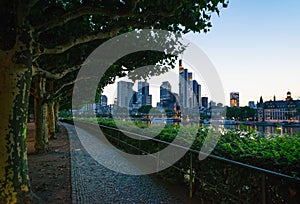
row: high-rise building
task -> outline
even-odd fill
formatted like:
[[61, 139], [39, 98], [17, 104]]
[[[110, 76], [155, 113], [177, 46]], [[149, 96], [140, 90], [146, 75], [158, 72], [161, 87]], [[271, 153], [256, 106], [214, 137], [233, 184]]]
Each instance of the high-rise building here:
[[201, 84], [200, 86], [196, 80], [193, 80], [193, 106], [191, 107], [196, 108], [200, 106], [201, 98]]
[[138, 84], [137, 101], [137, 102], [140, 106], [151, 105], [152, 103], [152, 95], [149, 94], [149, 83], [147, 82], [139, 81]]
[[182, 64], [182, 60], [179, 60], [179, 101], [180, 105], [184, 108], [187, 108], [188, 106], [188, 82], [187, 84], [188, 78], [188, 70], [183, 68]]
[[239, 107], [239, 92], [231, 92], [230, 95], [230, 107]]
[[103, 106], [107, 106], [107, 96], [105, 95], [101, 95], [100, 98], [100, 105]]
[[188, 85], [187, 99], [188, 103], [187, 108], [192, 108], [193, 106], [193, 84], [192, 73], [190, 72], [188, 72], [188, 76], [187, 87]]
[[208, 97], [201, 97], [201, 102], [203, 107], [207, 109], [208, 107]]
[[160, 87], [160, 100], [161, 102], [170, 100], [171, 96], [171, 86], [169, 82], [168, 81], [164, 81]]
[[161, 108], [174, 109], [174, 106], [178, 107], [178, 94], [172, 93], [171, 90], [171, 86], [169, 82], [167, 81], [161, 83], [163, 84], [160, 87], [160, 100], [159, 105]]
[[194, 108], [198, 107], [201, 103], [201, 87], [196, 80], [193, 80], [193, 74], [192, 72], [188, 72], [188, 69], [184, 69], [182, 65], [182, 60], [179, 60], [179, 101], [180, 105], [184, 108]]
[[119, 80], [117, 87], [117, 102], [118, 106], [123, 107], [125, 107], [129, 108], [130, 106], [130, 102], [133, 95], [133, 91], [132, 86], [133, 88], [133, 84], [132, 82], [120, 81]]

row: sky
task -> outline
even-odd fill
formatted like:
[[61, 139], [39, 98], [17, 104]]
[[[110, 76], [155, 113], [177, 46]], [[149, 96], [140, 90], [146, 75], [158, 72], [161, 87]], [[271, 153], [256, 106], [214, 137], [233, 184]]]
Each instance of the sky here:
[[[293, 99], [300, 99], [300, 13], [298, 9], [300, 6], [300, 1], [296, 0], [287, 0], [283, 1], [275, 0], [230, 0], [229, 5], [226, 9], [222, 9], [219, 17], [213, 14], [212, 19], [212, 28], [207, 34], [201, 33], [189, 33], [184, 36], [198, 46], [207, 56], [213, 64], [219, 75], [224, 88], [225, 98], [225, 105], [229, 105], [229, 96], [230, 92], [240, 92], [240, 106], [248, 105], [248, 101], [258, 101], [261, 95], [265, 101], [273, 98], [275, 94], [277, 100], [283, 100], [286, 96], [287, 91], [291, 91]], [[160, 82], [157, 78], [152, 88], [150, 82], [150, 92], [153, 96], [153, 106], [159, 99], [159, 88]], [[116, 95], [117, 90], [116, 86], [111, 86], [104, 89], [104, 94], [108, 95], [109, 103], [113, 103], [113, 99]], [[206, 96], [210, 97], [207, 87], [203, 84], [202, 96]], [[172, 83], [172, 88], [176, 93], [178, 89], [178, 82]], [[198, 72], [187, 66], [183, 65], [193, 72]], [[167, 77], [160, 77], [164, 81]], [[201, 79], [196, 78], [201, 83]]]

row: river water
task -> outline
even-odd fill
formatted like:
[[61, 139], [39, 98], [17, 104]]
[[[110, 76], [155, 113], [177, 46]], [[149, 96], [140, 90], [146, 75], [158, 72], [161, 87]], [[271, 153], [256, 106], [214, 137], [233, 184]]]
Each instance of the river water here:
[[278, 134], [283, 135], [281, 134], [291, 135], [300, 133], [300, 127], [286, 126], [270, 126], [264, 125], [266, 126], [258, 125], [241, 125], [237, 124], [239, 125], [225, 125], [223, 126], [227, 129], [240, 129], [253, 130], [253, 129], [261, 133], [262, 134]]

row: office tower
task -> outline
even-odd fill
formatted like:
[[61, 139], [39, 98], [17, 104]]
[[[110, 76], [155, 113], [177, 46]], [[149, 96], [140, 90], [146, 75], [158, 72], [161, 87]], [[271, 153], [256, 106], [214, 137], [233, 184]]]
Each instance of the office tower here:
[[159, 102], [160, 107], [171, 109], [173, 109], [175, 103], [177, 103], [178, 98], [178, 94], [172, 93], [171, 90], [171, 86], [169, 82], [167, 81], [161, 83], [163, 84], [160, 87], [160, 104]]
[[149, 83], [140, 81], [138, 83], [137, 101], [137, 102], [140, 106], [151, 105], [152, 103], [152, 95], [149, 94]]
[[202, 91], [201, 93], [201, 86], [202, 85], [198, 84], [198, 89], [199, 91], [198, 102], [199, 100], [198, 105], [201, 106], [202, 106], [201, 95]]
[[171, 86], [169, 82], [168, 81], [164, 81], [160, 87], [160, 102], [166, 101], [170, 100], [171, 94]]
[[107, 106], [107, 96], [105, 95], [101, 95], [100, 98], [100, 105], [103, 106]]
[[191, 107], [196, 108], [200, 106], [201, 90], [201, 84], [200, 86], [196, 80], [193, 80], [193, 106]]
[[132, 86], [133, 88], [133, 83], [124, 81], [119, 81], [117, 87], [117, 102], [118, 106], [122, 107], [126, 107], [129, 108], [131, 99], [133, 95], [133, 91]]
[[192, 108], [193, 106], [193, 86], [192, 73], [190, 72], [188, 72], [188, 76], [187, 87], [188, 85], [187, 94], [187, 101], [188, 103], [187, 108]]
[[230, 95], [230, 107], [239, 107], [239, 92], [231, 92]]
[[184, 107], [182, 108], [187, 108], [188, 106], [188, 99], [187, 101], [188, 95], [188, 83], [187, 85], [188, 77], [188, 70], [183, 68], [182, 64], [182, 60], [179, 60], [179, 100], [180, 106]]
[[201, 100], [202, 106], [206, 108], [207, 110], [208, 106], [208, 97], [202, 97]]
[[182, 60], [179, 60], [179, 99], [180, 105], [184, 108], [195, 108], [200, 106], [201, 102], [201, 85], [195, 80], [193, 80], [193, 74], [192, 72], [188, 72], [188, 69], [184, 69], [182, 65]]

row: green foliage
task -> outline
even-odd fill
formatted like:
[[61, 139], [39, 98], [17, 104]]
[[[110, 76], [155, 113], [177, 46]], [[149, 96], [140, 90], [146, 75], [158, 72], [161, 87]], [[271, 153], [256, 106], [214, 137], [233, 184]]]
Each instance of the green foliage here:
[[[262, 137], [256, 131], [238, 130], [210, 129], [210, 127], [199, 127], [195, 125], [188, 125], [184, 126], [174, 125], [169, 125], [163, 126], [163, 129], [154, 128], [148, 129], [143, 122], [139, 121], [130, 122], [128, 121], [115, 121], [111, 119], [98, 118], [98, 122], [104, 126], [117, 127], [131, 132], [139, 130], [138, 134], [145, 135], [144, 130], [150, 131], [154, 134], [156, 139], [171, 142], [177, 136], [179, 131], [185, 135], [185, 140], [195, 140], [191, 149], [200, 150], [204, 141], [207, 136], [209, 131], [220, 131], [222, 135], [212, 154], [243, 163], [290, 175], [295, 177], [299, 177], [300, 162], [300, 134], [291, 136], [285, 135], [284, 136], [272, 135]], [[171, 167], [157, 174], [163, 178], [173, 183], [188, 186], [186, 178], [189, 177], [190, 162], [192, 161], [193, 173], [193, 185], [194, 193], [207, 201], [213, 201], [219, 203], [234, 203], [238, 202], [237, 198], [250, 203], [261, 203], [262, 181], [262, 173], [254, 170], [218, 160], [209, 157], [202, 161], [198, 161], [198, 154], [195, 152], [189, 152]], [[124, 151], [133, 154], [147, 154], [159, 151], [168, 145], [152, 140], [141, 141], [130, 138], [119, 131], [102, 128], [102, 129], [112, 143]], [[291, 180], [287, 180], [270, 175], [267, 175], [266, 179], [267, 203], [286, 203], [289, 197], [288, 188], [294, 184]], [[190, 133], [196, 132], [195, 136]]]
[[152, 106], [150, 105], [144, 105], [146, 106], [141, 106], [138, 110], [139, 113], [145, 114], [149, 114], [149, 113], [152, 108]]
[[228, 107], [226, 113], [226, 117], [230, 119], [234, 118], [234, 119], [242, 121], [251, 120], [253, 120], [255, 115], [255, 109], [253, 109], [249, 107], [245, 106], [246, 107]]

